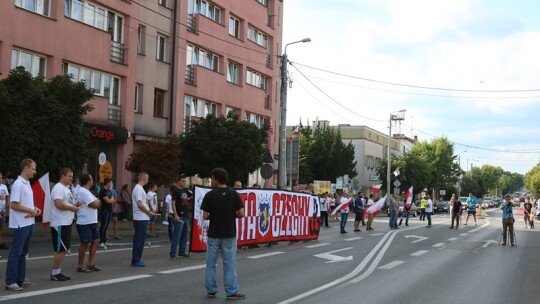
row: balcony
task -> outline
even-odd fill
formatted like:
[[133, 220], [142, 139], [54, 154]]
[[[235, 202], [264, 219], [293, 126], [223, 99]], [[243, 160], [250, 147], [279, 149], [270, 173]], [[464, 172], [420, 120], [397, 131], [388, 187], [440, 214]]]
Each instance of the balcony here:
[[272, 56], [270, 54], [266, 54], [266, 67], [271, 68], [272, 68]]
[[187, 65], [185, 69], [185, 83], [188, 84], [195, 86], [196, 84], [196, 72], [195, 65]]
[[122, 113], [121, 106], [119, 105], [108, 104], [108, 123], [109, 125], [120, 126], [121, 124], [121, 115]]
[[187, 30], [196, 34], [198, 34], [197, 21], [197, 17], [193, 14], [188, 14], [187, 19]]
[[265, 95], [264, 108], [270, 110], [272, 109], [272, 105], [270, 100], [270, 96], [269, 95]]
[[121, 43], [113, 41], [111, 41], [111, 61], [116, 62], [122, 64], [124, 64], [125, 45]]

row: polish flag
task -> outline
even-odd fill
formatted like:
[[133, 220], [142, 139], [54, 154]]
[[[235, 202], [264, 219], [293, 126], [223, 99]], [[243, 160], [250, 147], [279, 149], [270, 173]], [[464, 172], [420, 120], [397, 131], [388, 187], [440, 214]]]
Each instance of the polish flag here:
[[372, 186], [370, 191], [372, 192], [370, 193], [375, 193], [379, 192], [382, 186], [382, 184], [380, 184]]
[[412, 202], [413, 190], [413, 186], [411, 186], [405, 194], [405, 198], [406, 202], [405, 204], [408, 209], [411, 206]]
[[297, 126], [293, 131], [289, 137], [290, 140], [292, 140], [296, 137], [297, 137], [301, 130], [300, 126]]
[[398, 167], [393, 173], [393, 175], [397, 177], [398, 176], [400, 175], [400, 167]]
[[351, 204], [353, 200], [352, 197], [345, 200], [344, 201], [342, 197], [343, 202], [340, 201], [340, 203], [335, 209], [332, 213], [332, 215], [335, 215], [338, 211], [346, 208]]
[[367, 209], [367, 212], [373, 214], [373, 216], [377, 216], [383, 206], [386, 199], [386, 194], [385, 197], [382, 198]]
[[45, 173], [39, 180], [34, 182], [31, 186], [33, 191], [34, 205], [42, 211], [42, 223], [44, 224], [50, 222], [51, 214], [51, 207], [52, 201], [50, 189], [49, 177], [49, 173]]

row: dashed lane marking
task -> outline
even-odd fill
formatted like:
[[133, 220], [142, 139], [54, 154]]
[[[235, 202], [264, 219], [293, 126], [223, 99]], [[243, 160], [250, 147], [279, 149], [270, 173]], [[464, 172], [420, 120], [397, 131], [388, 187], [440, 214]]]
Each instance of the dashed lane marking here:
[[419, 251], [418, 251], [409, 255], [413, 256], [421, 256], [429, 252], [430, 251], [425, 250], [421, 250]]
[[395, 260], [397, 261], [393, 261], [385, 265], [378, 267], [378, 269], [380, 269], [389, 270], [394, 268], [404, 263], [404, 261]]
[[272, 256], [282, 254], [285, 252], [275, 251], [277, 252], [272, 252], [264, 254], [256, 255], [247, 257], [247, 258], [252, 259], [257, 259]]

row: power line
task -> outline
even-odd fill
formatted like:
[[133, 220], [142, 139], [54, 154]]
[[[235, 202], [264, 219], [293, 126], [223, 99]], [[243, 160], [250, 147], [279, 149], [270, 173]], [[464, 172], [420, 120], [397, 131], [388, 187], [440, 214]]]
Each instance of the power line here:
[[532, 92], [540, 92], [540, 89], [531, 89], [509, 90], [484, 90], [462, 89], [445, 88], [437, 87], [432, 87], [415, 85], [399, 83], [379, 80], [356, 76], [346, 74], [323, 69], [299, 63], [295, 63], [296, 64], [308, 68], [331, 74], [365, 81], [370, 82], [379, 83], [389, 85], [405, 87], [432, 90], [448, 91], [457, 92], [468, 92], [491, 93], [499, 93]]

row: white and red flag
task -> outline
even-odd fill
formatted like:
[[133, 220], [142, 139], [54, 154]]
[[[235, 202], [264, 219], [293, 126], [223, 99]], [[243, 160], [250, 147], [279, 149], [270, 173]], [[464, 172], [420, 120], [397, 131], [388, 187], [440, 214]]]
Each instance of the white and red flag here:
[[377, 216], [383, 206], [386, 199], [386, 194], [385, 197], [382, 198], [367, 209], [367, 212], [373, 214], [373, 216]]
[[289, 140], [293, 140], [296, 136], [297, 137], [301, 130], [300, 126], [297, 126], [293, 131], [289, 137]]
[[42, 223], [44, 224], [50, 222], [51, 216], [51, 207], [52, 201], [50, 188], [49, 177], [49, 173], [45, 173], [39, 180], [32, 183], [31, 187], [33, 192], [34, 202], [35, 207], [39, 208], [42, 212]]
[[398, 167], [393, 173], [393, 175], [397, 177], [398, 176], [400, 175], [400, 167]]
[[382, 186], [382, 184], [380, 184], [372, 186], [370, 190], [372, 192], [370, 193], [375, 193], [379, 192]]
[[405, 204], [408, 209], [410, 207], [412, 203], [413, 191], [413, 186], [411, 186], [405, 194]]
[[340, 201], [340, 203], [335, 209], [332, 213], [332, 215], [335, 215], [337, 212], [346, 208], [349, 207], [349, 206], [353, 201], [352, 197], [346, 199], [342, 198]]

